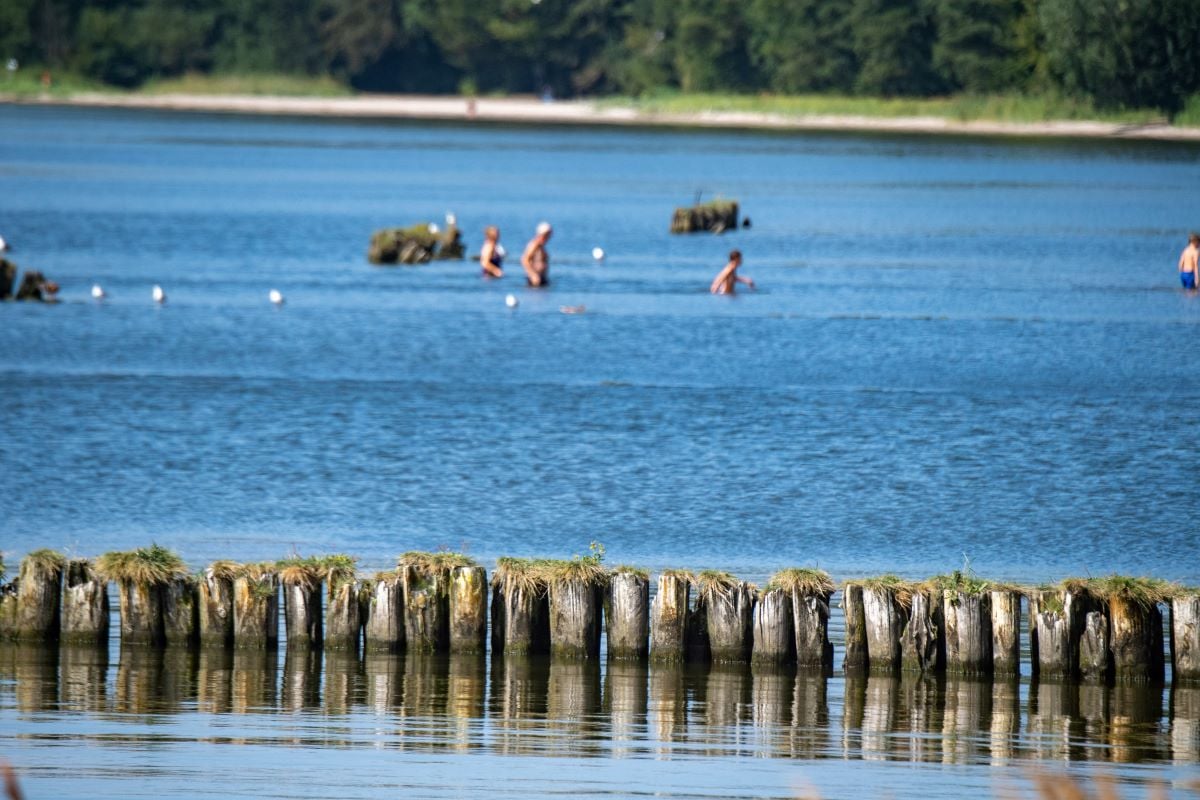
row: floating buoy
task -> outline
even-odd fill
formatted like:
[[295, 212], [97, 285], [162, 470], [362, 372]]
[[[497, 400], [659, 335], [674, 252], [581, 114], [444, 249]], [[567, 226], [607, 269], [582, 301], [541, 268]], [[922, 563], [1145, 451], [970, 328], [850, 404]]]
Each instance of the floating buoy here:
[[166, 302], [166, 295], [161, 286], [155, 285], [152, 290], [152, 296], [155, 303], [162, 304]]
[[94, 284], [91, 288], [91, 296], [97, 300], [101, 300], [106, 297], [106, 293], [102, 287], [98, 284]]
[[519, 301], [517, 297], [512, 294], [508, 294], [505, 299], [505, 303], [508, 308], [515, 308], [519, 305]]
[[8, 244], [4, 238], [0, 235], [0, 252], [7, 251], [9, 249]]
[[284, 296], [276, 289], [271, 289], [268, 296], [271, 303], [277, 306], [281, 306], [284, 302]]
[[595, 261], [602, 261], [605, 257], [605, 251], [599, 247], [595, 247], [592, 251], [592, 255]]

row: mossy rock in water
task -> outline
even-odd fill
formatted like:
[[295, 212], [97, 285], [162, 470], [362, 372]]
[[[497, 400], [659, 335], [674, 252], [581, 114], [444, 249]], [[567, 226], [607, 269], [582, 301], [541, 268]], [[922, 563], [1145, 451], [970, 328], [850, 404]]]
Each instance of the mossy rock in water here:
[[369, 262], [376, 264], [421, 264], [436, 259], [460, 259], [464, 257], [465, 247], [461, 239], [461, 231], [452, 224], [442, 231], [432, 232], [430, 223], [420, 223], [406, 228], [389, 228], [376, 231], [372, 236], [368, 252]]
[[705, 232], [722, 233], [728, 230], [736, 230], [738, 226], [739, 207], [737, 201], [727, 200], [715, 200], [710, 202], [689, 207], [676, 208], [671, 223], [670, 233], [684, 233]]
[[43, 289], [47, 282], [43, 274], [38, 271], [27, 271], [25, 274], [17, 291], [15, 299], [19, 301], [34, 301], [41, 302], [45, 300], [43, 293]]
[[0, 259], [0, 300], [7, 300], [13, 298], [13, 287], [15, 283], [17, 272], [17, 268], [16, 264], [6, 259]]

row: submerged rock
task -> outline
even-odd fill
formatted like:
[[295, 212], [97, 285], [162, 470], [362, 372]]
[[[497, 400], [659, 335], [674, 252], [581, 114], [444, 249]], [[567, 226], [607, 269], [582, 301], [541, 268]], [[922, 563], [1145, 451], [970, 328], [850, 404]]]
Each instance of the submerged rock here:
[[710, 202], [689, 207], [676, 208], [671, 223], [670, 233], [682, 233], [705, 232], [722, 233], [728, 230], [737, 230], [739, 209], [737, 201], [727, 200], [715, 200]]
[[466, 251], [457, 225], [448, 225], [444, 231], [428, 223], [421, 223], [405, 228], [390, 228], [378, 230], [372, 235], [368, 251], [368, 260], [374, 264], [421, 264], [437, 259], [462, 259]]
[[17, 291], [15, 299], [19, 301], [29, 301], [44, 302], [48, 300], [54, 300], [59, 288], [55, 282], [46, 280], [45, 276], [39, 271], [27, 271], [24, 276]]

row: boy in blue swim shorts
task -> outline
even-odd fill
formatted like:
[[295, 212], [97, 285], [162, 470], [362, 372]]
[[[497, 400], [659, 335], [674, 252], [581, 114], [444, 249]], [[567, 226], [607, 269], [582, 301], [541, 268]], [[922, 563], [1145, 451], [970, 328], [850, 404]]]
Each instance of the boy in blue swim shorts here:
[[1179, 271], [1181, 283], [1184, 289], [1195, 290], [1197, 286], [1197, 274], [1200, 268], [1200, 235], [1193, 231], [1189, 236], [1189, 243], [1182, 253], [1179, 262]]

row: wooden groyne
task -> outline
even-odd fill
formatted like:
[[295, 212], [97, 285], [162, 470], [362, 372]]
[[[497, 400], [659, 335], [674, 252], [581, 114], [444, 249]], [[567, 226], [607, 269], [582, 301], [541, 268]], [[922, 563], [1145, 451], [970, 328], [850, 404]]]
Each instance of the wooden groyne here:
[[[566, 660], [738, 664], [830, 672], [836, 664], [828, 626], [837, 586], [821, 570], [792, 568], [775, 573], [763, 589], [724, 572], [668, 570], [655, 577], [635, 567], [605, 568], [602, 550], [572, 560], [503, 558], [489, 580], [487, 569], [461, 554], [408, 552], [398, 558], [395, 570], [359, 576], [355, 557], [336, 555], [244, 564], [218, 560], [192, 575], [177, 554], [157, 546], [105, 554], [93, 561], [41, 550], [26, 555], [14, 580], [0, 584], [0, 640], [100, 645], [109, 641], [109, 586], [117, 588], [121, 646], [267, 652], [285, 643], [288, 652], [332, 651], [373, 654], [423, 653], [518, 658], [547, 653]], [[1042, 681], [1120, 684], [1164, 684], [1169, 663], [1173, 683], [1200, 683], [1200, 590], [1151, 579], [1118, 576], [1068, 580], [1054, 586], [1016, 587], [957, 572], [916, 582], [889, 575], [845, 583], [840, 592], [844, 612], [843, 669], [850, 673], [945, 675], [1002, 680], [1022, 674], [1022, 626], [1029, 641], [1028, 673]]]

